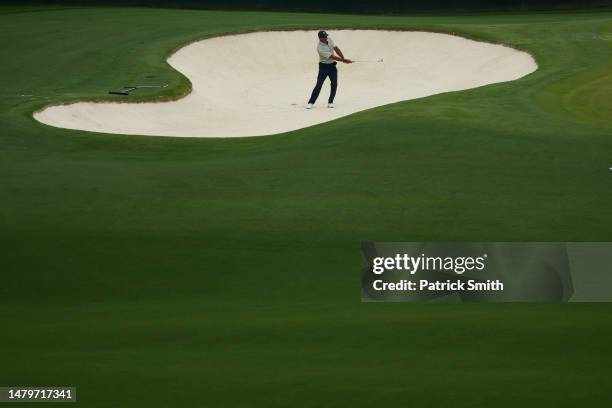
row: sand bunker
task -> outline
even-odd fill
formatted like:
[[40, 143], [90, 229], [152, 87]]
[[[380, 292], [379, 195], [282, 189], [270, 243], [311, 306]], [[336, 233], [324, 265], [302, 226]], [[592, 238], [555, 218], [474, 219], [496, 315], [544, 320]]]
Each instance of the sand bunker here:
[[366, 30], [340, 30], [329, 32], [348, 59], [385, 59], [382, 63], [339, 64], [339, 85], [335, 108], [329, 110], [326, 105], [330, 81], [325, 84], [314, 110], [304, 108], [316, 79], [318, 59], [315, 49], [318, 40], [315, 31], [262, 32], [211, 38], [191, 44], [181, 49], [168, 59], [169, 64], [192, 80], [193, 90], [188, 96], [176, 101], [151, 103], [98, 103], [82, 102], [46, 108], [33, 116], [40, 122], [57, 127], [118, 134], [190, 137], [231, 137], [269, 135], [298, 129], [325, 122], [376, 106], [452, 91], [462, 90], [520, 78], [538, 69], [534, 59], [528, 54], [508, 47], [469, 40], [460, 37], [436, 33]]

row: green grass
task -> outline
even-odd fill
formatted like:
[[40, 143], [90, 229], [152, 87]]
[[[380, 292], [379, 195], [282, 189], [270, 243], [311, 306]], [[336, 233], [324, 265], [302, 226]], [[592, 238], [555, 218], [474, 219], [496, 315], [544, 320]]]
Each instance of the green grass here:
[[[102, 8], [0, 10], [0, 272], [0, 385], [77, 385], [80, 407], [210, 407], [535, 406], [604, 406], [611, 403], [612, 308], [605, 304], [538, 305], [512, 304], [360, 304], [360, 241], [467, 240], [612, 241], [612, 43], [612, 11], [460, 16], [383, 17]], [[187, 92], [189, 83], [165, 63], [165, 57], [180, 44], [219, 33], [299, 27], [373, 27], [453, 31], [466, 36], [508, 44], [532, 52], [541, 69], [519, 81], [381, 107], [322, 125], [277, 136], [228, 140], [174, 139], [97, 134], [50, 128], [34, 121], [30, 113], [48, 103], [107, 97], [107, 90], [144, 79], [171, 85], [163, 90], [141, 90], [133, 98], [171, 98]]]

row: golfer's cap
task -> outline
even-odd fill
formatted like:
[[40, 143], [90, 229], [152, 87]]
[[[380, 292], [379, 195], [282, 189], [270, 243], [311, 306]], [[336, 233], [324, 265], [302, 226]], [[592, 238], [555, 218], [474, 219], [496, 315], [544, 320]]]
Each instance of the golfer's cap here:
[[328, 37], [328, 33], [326, 31], [322, 30], [318, 32], [318, 36], [319, 38], [323, 38]]

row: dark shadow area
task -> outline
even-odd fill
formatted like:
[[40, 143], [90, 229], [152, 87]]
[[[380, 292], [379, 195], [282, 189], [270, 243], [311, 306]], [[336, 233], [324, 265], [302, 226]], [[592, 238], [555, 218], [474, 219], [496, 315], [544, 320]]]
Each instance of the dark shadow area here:
[[92, 5], [101, 6], [142, 6], [172, 8], [192, 8], [230, 10], [252, 10], [353, 13], [392, 14], [422, 12], [463, 12], [549, 10], [581, 9], [612, 6], [612, 0], [426, 0], [411, 1], [393, 0], [380, 0], [374, 2], [370, 0], [296, 0], [288, 2], [284, 0], [131, 0], [86, 1], [82, 0], [0, 0], [0, 4], [27, 6], [37, 5], [78, 6]]

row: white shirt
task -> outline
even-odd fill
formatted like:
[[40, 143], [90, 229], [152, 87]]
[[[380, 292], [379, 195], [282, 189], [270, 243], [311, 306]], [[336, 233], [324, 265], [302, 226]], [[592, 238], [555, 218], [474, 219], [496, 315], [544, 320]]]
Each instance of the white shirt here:
[[317, 47], [317, 51], [319, 55], [319, 63], [330, 64], [336, 61], [330, 58], [334, 51], [335, 44], [331, 37], [327, 36], [327, 44], [319, 40]]

